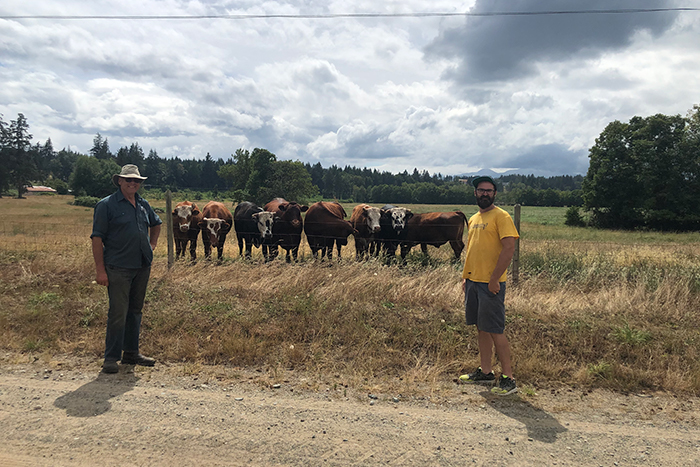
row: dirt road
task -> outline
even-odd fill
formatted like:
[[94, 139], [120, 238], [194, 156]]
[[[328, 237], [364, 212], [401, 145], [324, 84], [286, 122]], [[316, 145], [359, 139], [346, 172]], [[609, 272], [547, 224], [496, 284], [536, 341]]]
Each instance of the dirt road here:
[[7, 358], [0, 362], [0, 466], [186, 466], [293, 465], [315, 466], [379, 465], [434, 466], [494, 465], [679, 466], [700, 465], [700, 400], [659, 394], [616, 395], [603, 391], [588, 392], [572, 389], [545, 391], [529, 396], [494, 397], [482, 387], [458, 386], [446, 381], [439, 399], [428, 395], [408, 398], [392, 394], [355, 393], [341, 385], [321, 385], [314, 391], [302, 379], [276, 382], [238, 372], [231, 378], [206, 378], [187, 367], [159, 365], [152, 369], [125, 367], [116, 375], [99, 374], [97, 362], [70, 363], [55, 362], [13, 363]]

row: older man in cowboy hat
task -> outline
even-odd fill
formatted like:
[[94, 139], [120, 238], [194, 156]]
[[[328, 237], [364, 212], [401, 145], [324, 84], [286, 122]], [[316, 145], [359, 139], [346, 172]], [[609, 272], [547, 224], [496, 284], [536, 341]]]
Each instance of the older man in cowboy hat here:
[[117, 373], [119, 369], [117, 362], [121, 360], [121, 364], [151, 366], [155, 365], [155, 360], [139, 353], [139, 340], [142, 310], [153, 257], [153, 251], [156, 247], [162, 222], [146, 200], [137, 193], [146, 177], [142, 177], [136, 165], [128, 164], [123, 166], [120, 173], [113, 176], [112, 181], [119, 189], [113, 194], [99, 201], [95, 207], [91, 239], [96, 271], [96, 283], [108, 287], [109, 307], [106, 337], [106, 346], [102, 371], [106, 373]]

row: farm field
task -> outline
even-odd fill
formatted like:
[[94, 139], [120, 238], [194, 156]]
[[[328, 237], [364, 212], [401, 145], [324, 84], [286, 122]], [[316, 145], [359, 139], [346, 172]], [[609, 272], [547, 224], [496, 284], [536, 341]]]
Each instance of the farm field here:
[[[280, 260], [265, 265], [258, 249], [250, 262], [240, 259], [233, 233], [228, 237], [222, 265], [199, 261], [195, 266], [181, 261], [168, 271], [165, 237], [159, 242], [144, 318], [143, 347], [164, 362], [184, 362], [194, 372], [206, 365], [262, 369], [274, 373], [292, 369], [312, 375], [338, 374], [352, 387], [375, 387], [410, 394], [418, 383], [430, 383], [436, 391], [476, 364], [475, 331], [463, 324], [460, 264], [452, 264], [450, 247], [429, 248], [430, 258], [425, 258], [416, 247], [404, 267], [386, 266], [380, 261], [355, 262], [352, 236], [341, 261], [313, 262], [308, 247], [302, 243], [302, 261], [289, 265]], [[620, 391], [661, 390], [682, 394], [697, 394], [700, 388], [698, 297], [700, 290], [700, 235], [603, 231], [563, 226], [565, 208], [522, 208], [520, 282], [509, 284], [507, 332], [512, 343], [516, 375], [525, 393], [560, 386], [598, 387]], [[0, 320], [3, 350], [23, 355], [68, 354], [100, 361], [106, 311], [106, 291], [92, 283], [94, 273], [89, 243], [92, 209], [69, 205], [72, 197], [44, 196], [21, 200], [0, 198]], [[477, 210], [475, 206], [408, 206], [416, 212], [462, 209], [468, 216]], [[164, 200], [153, 200], [154, 207], [164, 207]]]
[[[107, 306], [106, 289], [96, 285], [89, 239], [93, 209], [69, 205], [70, 196], [0, 199], [0, 421], [0, 465], [92, 466], [143, 465], [422, 465], [503, 464], [505, 455], [514, 465], [696, 465], [700, 460], [700, 319], [700, 239], [697, 234], [598, 231], [563, 226], [564, 209], [523, 208], [520, 281], [508, 284], [507, 327], [520, 394], [499, 399], [481, 387], [456, 385], [456, 377], [478, 365], [475, 330], [464, 325], [459, 264], [452, 263], [450, 247], [430, 248], [426, 259], [415, 248], [404, 267], [386, 266], [380, 261], [355, 262], [352, 236], [341, 260], [314, 262], [306, 246], [300, 263], [264, 262], [258, 250], [251, 262], [239, 258], [234, 235], [229, 236], [222, 264], [200, 261], [193, 266], [181, 260], [168, 270], [165, 237], [159, 242], [144, 313], [141, 350], [159, 360], [155, 368], [123, 367], [118, 375], [100, 374]], [[409, 206], [416, 212], [462, 209], [468, 216], [477, 209], [472, 206]]]

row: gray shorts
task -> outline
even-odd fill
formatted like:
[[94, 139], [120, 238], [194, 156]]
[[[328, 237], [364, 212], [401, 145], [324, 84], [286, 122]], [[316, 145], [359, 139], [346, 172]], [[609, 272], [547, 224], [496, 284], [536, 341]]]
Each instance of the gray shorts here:
[[500, 282], [500, 292], [496, 294], [491, 293], [488, 289], [488, 284], [467, 280], [465, 291], [465, 313], [467, 325], [475, 325], [481, 331], [497, 334], [503, 334], [505, 326], [505, 310], [504, 301], [506, 289], [506, 282]]

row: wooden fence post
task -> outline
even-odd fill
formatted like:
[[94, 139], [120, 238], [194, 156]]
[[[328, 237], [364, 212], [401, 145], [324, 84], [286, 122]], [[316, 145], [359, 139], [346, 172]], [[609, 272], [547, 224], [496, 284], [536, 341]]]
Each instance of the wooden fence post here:
[[[520, 238], [517, 238], [515, 244], [515, 249], [512, 261], [512, 267], [511, 271], [514, 284], [517, 284], [519, 280], [520, 242]], [[516, 228], [519, 235], [520, 233], [521, 207], [520, 203], [514, 206], [514, 223]]]
[[170, 190], [166, 190], [165, 197], [166, 204], [165, 211], [167, 231], [167, 245], [168, 265], [168, 269], [170, 269], [174, 263], [174, 238], [173, 231], [172, 208], [172, 195]]

